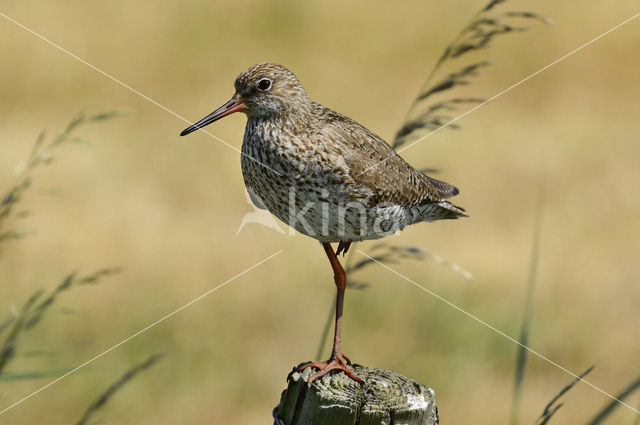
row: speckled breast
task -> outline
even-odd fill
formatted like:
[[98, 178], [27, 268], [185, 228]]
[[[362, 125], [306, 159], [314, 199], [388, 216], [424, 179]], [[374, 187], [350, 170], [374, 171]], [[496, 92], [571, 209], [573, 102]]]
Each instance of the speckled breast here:
[[354, 199], [348, 195], [355, 190], [349, 190], [342, 173], [331, 164], [319, 147], [305, 146], [298, 136], [264, 122], [249, 122], [243, 142], [241, 163], [244, 180], [248, 191], [262, 203], [264, 207], [282, 221], [299, 232], [324, 242], [355, 241], [380, 238], [401, 230], [407, 223], [407, 211], [398, 205], [371, 205], [366, 198]]

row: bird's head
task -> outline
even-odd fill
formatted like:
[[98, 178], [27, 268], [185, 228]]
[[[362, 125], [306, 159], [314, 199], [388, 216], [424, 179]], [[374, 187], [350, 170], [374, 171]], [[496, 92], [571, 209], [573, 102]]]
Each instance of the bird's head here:
[[274, 116], [287, 114], [289, 112], [297, 112], [307, 107], [310, 102], [303, 87], [295, 75], [284, 66], [273, 63], [262, 63], [251, 66], [240, 74], [234, 83], [236, 91], [232, 98], [226, 103], [193, 125], [182, 131], [181, 137], [235, 112], [244, 112], [249, 118], [262, 118], [267, 119]]

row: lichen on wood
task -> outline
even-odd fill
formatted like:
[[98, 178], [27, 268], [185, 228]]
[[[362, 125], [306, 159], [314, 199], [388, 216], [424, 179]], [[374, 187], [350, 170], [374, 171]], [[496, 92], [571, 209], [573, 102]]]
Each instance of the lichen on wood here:
[[355, 365], [351, 369], [365, 381], [361, 384], [350, 379], [343, 373], [335, 372], [324, 376], [310, 385], [306, 382], [314, 371], [310, 368], [291, 374], [287, 388], [283, 391], [279, 405], [274, 410], [275, 425], [438, 425], [437, 409], [433, 390], [419, 382], [390, 371]]

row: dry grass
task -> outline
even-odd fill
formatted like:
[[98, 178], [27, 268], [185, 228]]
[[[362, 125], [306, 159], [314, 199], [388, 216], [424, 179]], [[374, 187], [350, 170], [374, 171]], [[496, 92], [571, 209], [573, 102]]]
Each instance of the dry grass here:
[[[0, 335], [3, 339], [0, 345], [0, 383], [56, 377], [56, 381], [76, 372], [79, 368], [73, 367], [38, 370], [13, 370], [10, 366], [18, 356], [26, 354], [21, 348], [32, 333], [32, 329], [42, 324], [43, 320], [51, 316], [50, 312], [54, 307], [60, 296], [77, 287], [99, 283], [105, 278], [121, 272], [121, 268], [104, 268], [84, 276], [79, 276], [74, 272], [69, 274], [51, 290], [37, 289], [18, 310], [13, 309], [12, 313], [0, 324]], [[26, 237], [30, 232], [14, 229], [2, 232], [2, 227], [8, 223], [14, 226], [23, 218], [28, 215], [27, 211], [16, 212], [22, 205], [23, 198], [33, 184], [36, 172], [41, 167], [52, 163], [58, 150], [62, 145], [87, 141], [75, 135], [77, 128], [88, 123], [100, 122], [118, 116], [119, 112], [110, 112], [87, 116], [84, 112], [79, 114], [47, 144], [44, 132], [39, 135], [27, 159], [19, 163], [14, 172], [14, 182], [3, 196], [0, 205], [0, 246], [4, 248], [9, 241]], [[159, 359], [159, 355], [153, 355], [146, 361], [130, 369], [93, 402], [89, 406], [77, 424], [86, 424], [98, 409], [104, 406], [120, 389], [140, 372], [150, 367]], [[31, 351], [31, 356], [40, 356], [47, 351]], [[3, 406], [2, 413], [11, 406]]]
[[[491, 46], [495, 39], [503, 35], [525, 31], [528, 27], [521, 22], [539, 21], [551, 25], [552, 20], [530, 11], [505, 11], [501, 6], [504, 0], [492, 1], [482, 8], [445, 48], [410, 107], [407, 116], [397, 132], [392, 146], [397, 150], [410, 141], [416, 141], [445, 127], [457, 129], [460, 125], [455, 123], [459, 115], [465, 112], [461, 107], [479, 105], [488, 99], [479, 97], [450, 97], [450, 92], [460, 86], [468, 86], [493, 62], [485, 59], [460, 65], [460, 59], [465, 60], [473, 53], [485, 52]], [[455, 70], [445, 73], [444, 77], [439, 76], [448, 64]], [[448, 96], [434, 101], [434, 96], [443, 95]]]

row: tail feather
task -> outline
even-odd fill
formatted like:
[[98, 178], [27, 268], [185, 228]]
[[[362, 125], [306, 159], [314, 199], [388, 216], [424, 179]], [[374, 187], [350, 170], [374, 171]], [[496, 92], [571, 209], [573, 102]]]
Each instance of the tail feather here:
[[439, 201], [434, 203], [435, 202], [424, 203], [410, 208], [409, 224], [413, 224], [425, 221], [429, 222], [431, 221], [447, 219], [455, 219], [468, 216], [464, 209], [454, 205], [444, 199]]
[[454, 196], [459, 194], [459, 189], [456, 187], [448, 183], [431, 177], [426, 175], [424, 175], [432, 187], [436, 190], [439, 197], [446, 199]]
[[442, 209], [446, 211], [444, 219], [454, 219], [462, 217], [467, 217], [469, 216], [464, 209], [449, 202], [445, 200], [443, 200], [437, 203]]

